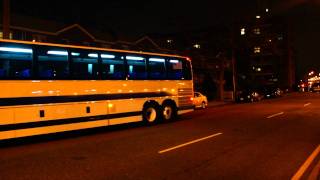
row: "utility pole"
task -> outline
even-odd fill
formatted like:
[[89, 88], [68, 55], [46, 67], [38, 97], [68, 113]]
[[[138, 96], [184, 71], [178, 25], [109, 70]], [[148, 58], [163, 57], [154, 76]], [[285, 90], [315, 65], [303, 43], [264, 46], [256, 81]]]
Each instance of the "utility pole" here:
[[3, 39], [9, 39], [10, 37], [10, 0], [3, 0]]
[[219, 81], [219, 99], [222, 101], [224, 101], [224, 86], [225, 82], [224, 77], [225, 69], [224, 65], [225, 67], [224, 62], [225, 64], [224, 60], [224, 56], [220, 63], [219, 78], [218, 83]]
[[236, 76], [236, 69], [235, 65], [236, 67], [235, 62], [236, 64], [235, 59], [235, 51], [234, 53], [235, 49], [233, 45], [232, 46], [232, 61], [231, 59], [232, 63], [231, 61], [232, 65], [232, 73], [233, 89], [233, 100], [236, 101], [236, 97], [237, 95], [236, 90], [237, 92], [236, 84], [236, 80], [237, 82], [236, 78], [237, 74]]
[[237, 91], [237, 80], [236, 63], [236, 56], [235, 58], [236, 52], [236, 44], [235, 40], [236, 36], [235, 32], [237, 32], [237, 26], [235, 26], [236, 22], [237, 21], [233, 20], [233, 25], [231, 27], [230, 37], [231, 51], [232, 74], [233, 94], [233, 100], [236, 101]]

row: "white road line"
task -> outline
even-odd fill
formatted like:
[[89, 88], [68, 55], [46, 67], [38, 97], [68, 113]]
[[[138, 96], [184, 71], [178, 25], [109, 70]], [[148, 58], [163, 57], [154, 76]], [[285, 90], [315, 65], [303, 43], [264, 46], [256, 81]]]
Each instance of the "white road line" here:
[[179, 145], [169, 148], [159, 151], [157, 152], [160, 154], [168, 152], [182, 147], [196, 143], [201, 141], [206, 140], [210, 138], [211, 138], [224, 134], [222, 133], [217, 133], [215, 134], [201, 138], [191, 141], [188, 142], [183, 144]]
[[304, 104], [304, 107], [306, 107], [312, 104], [310, 103], [306, 103], [308, 104]]
[[317, 180], [318, 177], [320, 177], [319, 174], [320, 176], [320, 160], [315, 166], [308, 178], [308, 180]]
[[292, 180], [299, 180], [303, 175], [313, 161], [317, 156], [319, 154], [320, 150], [320, 145], [319, 145], [308, 158], [304, 163], [299, 169], [296, 173], [291, 179]]
[[279, 116], [284, 114], [284, 112], [279, 112], [281, 113], [278, 113], [271, 115], [267, 117], [269, 119], [274, 117]]

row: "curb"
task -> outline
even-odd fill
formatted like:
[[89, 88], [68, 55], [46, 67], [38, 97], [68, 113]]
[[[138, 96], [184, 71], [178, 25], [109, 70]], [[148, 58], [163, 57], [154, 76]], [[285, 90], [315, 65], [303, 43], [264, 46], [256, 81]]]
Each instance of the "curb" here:
[[214, 102], [208, 102], [207, 108], [208, 106], [208, 108], [213, 107], [220, 107], [228, 105], [234, 104], [234, 102], [224, 102], [216, 101], [218, 102], [212, 101]]

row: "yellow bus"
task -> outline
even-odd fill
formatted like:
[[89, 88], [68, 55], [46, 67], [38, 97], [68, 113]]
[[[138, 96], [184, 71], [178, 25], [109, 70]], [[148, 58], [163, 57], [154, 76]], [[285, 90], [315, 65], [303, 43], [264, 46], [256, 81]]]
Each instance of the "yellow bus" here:
[[0, 40], [0, 140], [69, 131], [142, 121], [149, 123], [173, 120], [177, 115], [193, 110], [193, 87], [191, 62], [189, 58], [175, 55], [140, 52], [111, 49], [43, 43], [7, 40]]

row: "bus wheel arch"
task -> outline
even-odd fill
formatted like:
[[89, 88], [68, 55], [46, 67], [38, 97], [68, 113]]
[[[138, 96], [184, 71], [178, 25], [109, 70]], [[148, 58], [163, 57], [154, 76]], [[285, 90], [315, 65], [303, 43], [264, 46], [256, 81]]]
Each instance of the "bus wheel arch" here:
[[147, 123], [148, 124], [153, 124], [157, 122], [161, 119], [161, 111], [162, 113], [161, 106], [156, 101], [152, 100], [151, 100], [144, 103], [142, 112], [143, 122]]
[[175, 119], [176, 119], [178, 110], [175, 101], [174, 101], [170, 99], [165, 99], [167, 100], [163, 101], [162, 106], [162, 119], [165, 121], [171, 121]]

